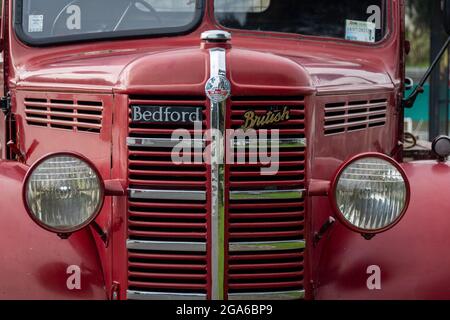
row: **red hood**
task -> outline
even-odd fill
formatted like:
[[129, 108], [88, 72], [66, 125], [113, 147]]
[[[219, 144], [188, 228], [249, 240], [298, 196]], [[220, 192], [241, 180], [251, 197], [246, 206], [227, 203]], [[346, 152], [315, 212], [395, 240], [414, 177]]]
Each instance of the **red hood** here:
[[[205, 82], [208, 76], [209, 56], [205, 50], [190, 48], [156, 51], [147, 51], [131, 49], [127, 50], [89, 52], [44, 60], [40, 58], [38, 63], [28, 65], [27, 69], [17, 69], [17, 87], [43, 86], [61, 89], [84, 89], [108, 92], [114, 91], [131, 93], [166, 94], [170, 93], [203, 95]], [[234, 48], [228, 52], [227, 62], [234, 94], [249, 94], [253, 91], [276, 89], [280, 90], [295, 91], [308, 89], [321, 91], [336, 90], [344, 90], [349, 87], [392, 87], [392, 82], [388, 74], [377, 62], [361, 59], [341, 59], [324, 52], [306, 53], [293, 57], [287, 57], [265, 52]]]

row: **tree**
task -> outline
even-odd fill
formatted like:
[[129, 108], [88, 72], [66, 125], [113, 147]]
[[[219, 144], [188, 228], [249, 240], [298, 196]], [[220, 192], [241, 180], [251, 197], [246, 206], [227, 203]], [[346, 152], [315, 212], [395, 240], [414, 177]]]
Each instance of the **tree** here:
[[[431, 8], [429, 1], [421, 0], [406, 0], [407, 28], [407, 39], [412, 41], [412, 49], [410, 54], [408, 57], [408, 65], [413, 66], [428, 66], [430, 57], [429, 53], [430, 49], [430, 24], [432, 15]], [[431, 0], [435, 2], [439, 0]]]
[[[416, 28], [420, 29], [429, 30], [430, 21], [432, 16], [431, 7], [429, 1], [419, 0], [407, 0], [406, 3], [407, 15]], [[437, 1], [439, 0], [432, 0]]]

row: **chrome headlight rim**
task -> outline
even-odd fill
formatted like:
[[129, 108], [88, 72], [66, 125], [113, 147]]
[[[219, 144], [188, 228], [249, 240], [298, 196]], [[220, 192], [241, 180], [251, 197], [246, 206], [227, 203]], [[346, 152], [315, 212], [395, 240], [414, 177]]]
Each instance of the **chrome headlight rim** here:
[[[346, 227], [352, 231], [365, 235], [376, 235], [387, 231], [393, 228], [402, 220], [408, 209], [410, 203], [411, 193], [410, 183], [405, 171], [396, 160], [384, 154], [375, 152], [370, 152], [368, 153], [363, 153], [352, 157], [343, 163], [339, 168], [332, 181], [329, 194], [329, 198], [333, 209], [338, 220]], [[388, 162], [391, 165], [400, 173], [403, 179], [406, 193], [405, 196], [405, 203], [403, 209], [395, 220], [394, 220], [388, 225], [382, 228], [376, 229], [365, 229], [358, 227], [351, 223], [346, 219], [344, 213], [339, 208], [336, 194], [339, 181], [346, 168], [358, 161], [367, 158], [374, 158]]]
[[[105, 183], [97, 167], [86, 157], [80, 153], [72, 152], [59, 152], [55, 153], [50, 153], [40, 158], [31, 166], [29, 168], [25, 176], [22, 187], [22, 198], [24, 206], [28, 215], [38, 226], [47, 231], [60, 235], [69, 235], [84, 229], [93, 223], [100, 213], [104, 206], [105, 192]], [[100, 200], [95, 211], [88, 220], [83, 223], [72, 228], [60, 229], [49, 226], [38, 219], [29, 207], [27, 196], [27, 189], [30, 178], [36, 169], [43, 163], [52, 158], [56, 158], [59, 157], [73, 157], [83, 162], [96, 174], [100, 189]]]

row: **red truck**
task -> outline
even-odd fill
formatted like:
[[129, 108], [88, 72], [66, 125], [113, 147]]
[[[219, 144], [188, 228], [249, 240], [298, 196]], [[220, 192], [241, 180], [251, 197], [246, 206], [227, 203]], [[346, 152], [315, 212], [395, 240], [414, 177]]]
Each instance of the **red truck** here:
[[450, 299], [449, 204], [444, 201], [450, 193], [449, 139], [441, 136], [433, 145], [439, 161], [403, 162], [403, 107], [411, 105], [421, 86], [410, 99], [403, 100], [405, 77], [405, 4], [403, 0], [321, 0], [309, 1], [287, 0], [3, 0], [1, 31], [4, 88], [0, 126], [0, 247], [0, 299], [179, 299], [248, 300], [265, 299]]

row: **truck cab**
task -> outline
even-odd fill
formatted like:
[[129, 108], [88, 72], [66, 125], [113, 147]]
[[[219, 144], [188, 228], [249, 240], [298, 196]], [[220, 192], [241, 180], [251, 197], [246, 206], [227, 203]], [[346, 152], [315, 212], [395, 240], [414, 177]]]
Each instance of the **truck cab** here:
[[[450, 263], [446, 245], [449, 205], [445, 200], [450, 190], [450, 168], [445, 161], [404, 162], [402, 150], [405, 57], [404, 0], [316, 1], [280, 0], [126, 0], [3, 0], [2, 37], [4, 88], [0, 126], [0, 229], [0, 242], [5, 253], [0, 256], [0, 299], [163, 299], [224, 300], [450, 298], [450, 276], [442, 267]], [[370, 286], [372, 270], [380, 270], [380, 286]]]

